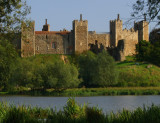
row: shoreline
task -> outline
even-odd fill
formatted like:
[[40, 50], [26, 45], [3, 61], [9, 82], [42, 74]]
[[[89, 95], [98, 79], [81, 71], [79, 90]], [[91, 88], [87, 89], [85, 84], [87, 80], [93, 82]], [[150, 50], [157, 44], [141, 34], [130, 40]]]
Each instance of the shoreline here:
[[25, 90], [9, 92], [0, 92], [0, 96], [46, 96], [63, 97], [72, 97], [77, 96], [77, 97], [94, 96], [121, 96], [130, 95], [134, 96], [147, 95], [160, 95], [160, 87], [109, 87], [107, 88], [80, 88], [68, 89], [61, 91], [58, 92], [52, 89], [49, 89], [45, 91], [39, 90], [29, 90], [27, 91]]

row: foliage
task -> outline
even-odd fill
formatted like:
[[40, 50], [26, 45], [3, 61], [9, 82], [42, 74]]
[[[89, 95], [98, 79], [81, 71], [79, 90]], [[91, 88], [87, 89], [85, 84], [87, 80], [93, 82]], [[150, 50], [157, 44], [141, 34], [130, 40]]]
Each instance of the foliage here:
[[32, 80], [33, 76], [33, 64], [29, 61], [28, 61], [25, 59], [19, 59], [18, 62], [20, 64], [16, 65], [16, 68], [12, 75], [12, 77], [10, 81], [10, 84], [14, 86], [25, 86], [29, 84]]
[[146, 61], [150, 59], [150, 55], [152, 47], [151, 43], [147, 41], [141, 41], [137, 44], [136, 45], [136, 56], [137, 60], [144, 61]]
[[[65, 123], [147, 123], [159, 123], [160, 121], [160, 106], [156, 106], [152, 104], [152, 105], [148, 107], [144, 106], [141, 108], [139, 107], [133, 111], [131, 111], [123, 109], [123, 111], [116, 113], [104, 114], [100, 108], [96, 107], [89, 107], [84, 105], [83, 108], [86, 110], [75, 110], [68, 117], [68, 109], [66, 114], [66, 111], [54, 111], [53, 109], [47, 108], [49, 109], [44, 109], [36, 107], [30, 108], [32, 107], [23, 106], [19, 106], [17, 107], [13, 105], [10, 106], [3, 103], [0, 103], [0, 121], [6, 123], [11, 123], [9, 122], [16, 123], [31, 123], [29, 122], [36, 123], [40, 123], [49, 122], [60, 123], [58, 122]], [[74, 102], [73, 110], [75, 108], [74, 106], [76, 105], [76, 108], [82, 108], [75, 101], [75, 100], [70, 98], [68, 101], [71, 103]], [[67, 104], [67, 106], [72, 107], [72, 104]], [[66, 106], [62, 108], [66, 109], [65, 108]]]
[[[45, 89], [49, 88], [62, 89], [77, 87], [79, 86], [80, 81], [78, 78], [79, 73], [78, 72], [77, 68], [72, 64], [68, 63], [65, 64], [62, 60], [59, 59], [60, 55], [59, 57], [52, 58], [44, 56], [43, 57], [39, 56], [38, 57], [32, 58], [19, 58], [18, 63], [20, 64], [17, 64], [15, 70], [13, 71], [12, 76], [10, 80], [10, 85], [15, 86], [21, 87], [19, 86], [28, 87], [29, 87], [34, 90], [35, 89]], [[49, 62], [48, 60], [47, 60], [48, 58], [51, 59]], [[45, 57], [46, 59], [43, 58]]]
[[95, 123], [101, 122], [100, 123], [106, 122], [105, 121], [105, 116], [102, 111], [102, 109], [100, 109], [97, 107], [87, 107], [85, 111], [86, 117], [87, 122], [92, 123], [90, 122]]
[[8, 82], [10, 78], [11, 74], [14, 69], [17, 59], [17, 51], [16, 53], [15, 49], [12, 44], [9, 43], [8, 40], [6, 40], [2, 38], [1, 40], [0, 38], [0, 86], [3, 86], [5, 91], [7, 89], [9, 85], [8, 86]]
[[73, 118], [77, 118], [81, 117], [85, 115], [85, 104], [83, 107], [78, 105], [74, 98], [69, 98], [67, 102], [67, 104], [68, 105], [64, 106], [63, 110], [64, 108], [64, 112], [67, 117]]
[[47, 65], [45, 70], [43, 71], [46, 73], [43, 73], [42, 78], [44, 81], [44, 87], [47, 88], [63, 89], [68, 88], [78, 87], [78, 86], [80, 82], [78, 78], [78, 71], [76, 67], [72, 64], [64, 64], [64, 62], [60, 61], [61, 62], [56, 62], [53, 64], [49, 64]]
[[160, 14], [159, 16], [160, 9], [159, 11], [160, 5], [160, 1], [158, 0], [136, 0], [136, 2], [133, 6], [133, 8], [134, 12], [133, 12], [132, 16], [137, 17], [137, 19], [141, 16], [143, 16], [140, 14], [144, 14], [148, 17], [146, 18], [149, 18], [149, 21], [151, 21], [157, 18], [158, 22], [157, 24], [160, 24]]
[[157, 29], [154, 29], [150, 32], [149, 37], [149, 41], [153, 44], [158, 41], [160, 41], [160, 28], [155, 28]]
[[30, 12], [30, 7], [27, 6], [26, 1], [27, 0], [0, 0], [0, 33], [3, 32], [7, 32], [20, 30], [20, 25], [21, 21], [25, 19], [27, 14], [31, 13]]
[[151, 57], [150, 55], [152, 61], [151, 62], [159, 66], [160, 66], [160, 41], [158, 41], [154, 43], [153, 46], [151, 53]]
[[151, 42], [144, 41], [140, 41], [136, 46], [136, 56], [137, 60], [143, 61], [147, 61], [157, 65], [159, 66], [160, 65], [160, 61], [159, 63], [160, 59], [160, 41], [158, 41], [153, 44], [149, 43]]
[[80, 71], [80, 78], [81, 76], [84, 82], [84, 85], [87, 87], [104, 87], [113, 85], [116, 81], [116, 76], [117, 76], [115, 67], [115, 63], [112, 57], [105, 51], [102, 52], [97, 55], [95, 54], [90, 51], [89, 51], [85, 54], [80, 55], [80, 56], [78, 60]]

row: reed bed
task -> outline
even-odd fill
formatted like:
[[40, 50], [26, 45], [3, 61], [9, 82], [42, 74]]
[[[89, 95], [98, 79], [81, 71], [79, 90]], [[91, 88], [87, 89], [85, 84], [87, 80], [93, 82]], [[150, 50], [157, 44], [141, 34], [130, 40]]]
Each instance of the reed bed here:
[[49, 108], [43, 109], [38, 107], [30, 108], [32, 107], [20, 106], [9, 105], [5, 103], [0, 103], [0, 122], [5, 123], [159, 123], [160, 121], [160, 106], [157, 106], [153, 105], [149, 107], [144, 106], [143, 108], [138, 108], [133, 111], [126, 110], [124, 109], [123, 111], [115, 113], [105, 114], [102, 111], [102, 110], [97, 107], [88, 107], [88, 106], [84, 104], [83, 106], [78, 104], [75, 100], [74, 98], [69, 98], [66, 104], [63, 108], [63, 111], [56, 111], [56, 109], [53, 109]]

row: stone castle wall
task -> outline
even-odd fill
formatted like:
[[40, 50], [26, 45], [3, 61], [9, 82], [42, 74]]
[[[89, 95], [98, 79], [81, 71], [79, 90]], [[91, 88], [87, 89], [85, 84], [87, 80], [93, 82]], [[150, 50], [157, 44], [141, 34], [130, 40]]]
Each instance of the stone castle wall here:
[[124, 50], [125, 48], [124, 52], [125, 56], [131, 55], [135, 54], [135, 44], [139, 43], [138, 42], [138, 31], [134, 31], [133, 29], [129, 30], [125, 29], [123, 31], [122, 29], [121, 35], [121, 39], [125, 40], [125, 42], [124, 47], [125, 45]]
[[109, 49], [111, 53], [116, 58], [114, 59], [124, 60], [125, 56], [131, 55], [135, 54], [135, 44], [136, 44], [141, 40], [149, 40], [148, 29], [148, 22], [144, 21], [138, 22], [134, 24], [134, 30], [133, 28], [129, 29], [131, 30], [123, 29], [123, 22], [118, 15], [117, 19], [115, 20], [110, 21], [110, 33], [98, 34], [94, 31], [88, 31], [88, 21], [86, 20], [82, 20], [82, 14], [80, 20], [74, 20], [73, 23], [73, 29], [70, 31], [65, 30], [61, 31], [50, 31], [50, 25], [48, 24], [46, 19], [46, 23], [43, 27], [42, 31], [35, 31], [35, 23], [33, 22], [27, 25], [26, 24], [22, 24], [22, 28], [21, 45], [21, 52], [22, 50], [21, 56], [24, 57], [32, 56], [36, 54], [72, 54], [76, 52], [82, 53], [83, 52], [88, 50], [92, 50], [96, 52], [97, 53], [103, 50], [104, 49]]
[[22, 27], [21, 42], [21, 57], [27, 57], [35, 55], [35, 22], [28, 22], [30, 23], [25, 24], [27, 23], [22, 23]]
[[34, 53], [39, 54], [65, 54], [65, 45], [64, 47], [65, 44], [63, 43], [67, 41], [67, 37], [68, 35], [51, 34], [39, 34], [37, 33], [35, 37], [35, 50], [36, 52]]
[[35, 34], [35, 54], [72, 54], [73, 52], [73, 34], [72, 34], [68, 31], [61, 31], [57, 32], [53, 31], [36, 31]]
[[[111, 46], [110, 45], [110, 34], [96, 34], [95, 30], [94, 32], [89, 32], [88, 35], [88, 42], [89, 46], [92, 44], [95, 44], [97, 40], [98, 46], [99, 49], [101, 44], [102, 44], [104, 48]], [[88, 46], [88, 51], [90, 48], [90, 46], [89, 48]]]

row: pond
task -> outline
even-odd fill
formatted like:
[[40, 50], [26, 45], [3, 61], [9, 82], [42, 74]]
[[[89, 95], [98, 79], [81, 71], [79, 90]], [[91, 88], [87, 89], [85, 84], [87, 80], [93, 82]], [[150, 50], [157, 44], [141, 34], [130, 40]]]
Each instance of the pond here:
[[[151, 104], [159, 105], [160, 103], [160, 96], [96, 96], [94, 97], [75, 97], [75, 98], [78, 103], [83, 105], [84, 103], [87, 104], [87, 102], [89, 106], [97, 106], [103, 110], [103, 112], [110, 113], [111, 111], [116, 112], [120, 111], [124, 109], [133, 110], [138, 107], [143, 107], [143, 105], [148, 106], [153, 105]], [[56, 107], [57, 110], [63, 110], [63, 106], [67, 104], [66, 103], [69, 97], [39, 97], [21, 96], [0, 96], [0, 101], [3, 102], [8, 102], [6, 103], [17, 105], [15, 106], [22, 105], [31, 106], [36, 107], [34, 106], [45, 108], [49, 107], [54, 108]]]

